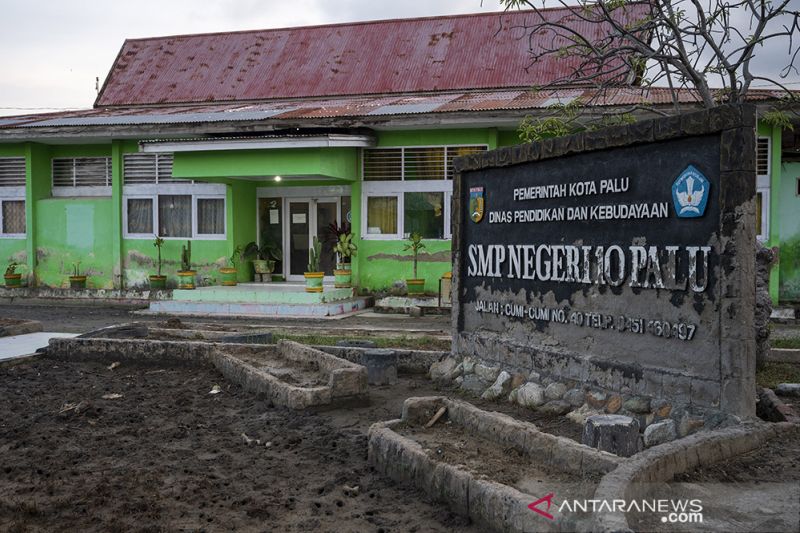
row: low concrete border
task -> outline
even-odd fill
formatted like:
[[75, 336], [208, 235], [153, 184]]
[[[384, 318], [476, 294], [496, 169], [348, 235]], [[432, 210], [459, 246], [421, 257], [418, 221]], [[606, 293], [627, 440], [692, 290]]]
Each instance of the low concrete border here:
[[800, 364], [800, 349], [776, 348], [772, 348], [767, 354], [766, 360], [772, 362], [784, 362]]
[[12, 288], [0, 287], [0, 304], [12, 304], [23, 303], [27, 305], [52, 305], [56, 302], [60, 305], [85, 305], [91, 303], [101, 303], [105, 305], [111, 305], [146, 307], [150, 300], [169, 299], [172, 293], [171, 289], [160, 290], [138, 289], [86, 289], [78, 290], [43, 287], [28, 287]]
[[[435, 351], [387, 348], [397, 354], [398, 360], [398, 372], [412, 374], [427, 374], [432, 364], [450, 355], [450, 351]], [[336, 356], [361, 365], [362, 354], [373, 348], [363, 348], [334, 346], [314, 345], [315, 348]]]
[[43, 331], [43, 326], [40, 321], [26, 320], [19, 323], [5, 326], [0, 326], [0, 337], [21, 335], [30, 333], [41, 332]]
[[[611, 501], [624, 499], [628, 500], [637, 495], [641, 495], [641, 484], [671, 481], [675, 475], [690, 471], [701, 465], [710, 465], [757, 449], [770, 439], [782, 434], [799, 431], [800, 426], [790, 423], [766, 423], [754, 422], [707, 432], [700, 432], [678, 440], [656, 446], [638, 454], [622, 464], [615, 470], [604, 476], [594, 495], [595, 500]], [[594, 515], [593, 531], [612, 532], [632, 532], [624, 513], [601, 513]]]
[[494, 440], [500, 445], [514, 448], [548, 465], [573, 473], [604, 473], [612, 470], [624, 460], [608, 453], [598, 451], [565, 438], [541, 432], [532, 424], [519, 421], [507, 415], [482, 410], [468, 403], [438, 396], [410, 398], [404, 402], [401, 419], [373, 424], [369, 431], [368, 457], [370, 462], [381, 473], [399, 482], [413, 484], [433, 498], [449, 505], [452, 510], [468, 517], [485, 529], [508, 532], [557, 531], [566, 526], [560, 518], [553, 521], [543, 520], [527, 506], [538, 498], [502, 484], [477, 478], [464, 469], [432, 459], [425, 453], [420, 444], [393, 431], [401, 424], [421, 425], [428, 421], [439, 408], [447, 407], [447, 416], [450, 421], [463, 427], [469, 432]]
[[75, 338], [71, 339], [51, 339], [47, 350], [49, 356], [59, 359], [73, 361], [102, 360], [106, 362], [132, 360], [154, 364], [170, 361], [192, 364], [211, 364], [227, 379], [242, 386], [247, 390], [266, 395], [276, 404], [295, 409], [303, 409], [317, 405], [325, 405], [340, 400], [365, 397], [367, 393], [367, 371], [364, 367], [298, 343], [282, 340], [275, 348], [282, 357], [304, 364], [315, 363], [328, 378], [327, 385], [316, 387], [300, 387], [289, 384], [270, 374], [234, 356], [231, 352], [246, 350], [257, 352], [267, 349], [264, 345], [250, 344], [226, 344], [202, 342], [115, 339]]

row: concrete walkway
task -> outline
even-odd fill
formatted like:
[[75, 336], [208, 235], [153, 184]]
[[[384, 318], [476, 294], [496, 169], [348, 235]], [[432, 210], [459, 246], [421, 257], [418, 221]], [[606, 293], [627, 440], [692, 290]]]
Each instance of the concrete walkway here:
[[65, 333], [37, 332], [28, 334], [5, 337], [0, 338], [0, 361], [21, 357], [35, 353], [37, 349], [47, 346], [50, 338], [58, 337], [61, 338], [69, 338], [76, 337], [78, 334]]

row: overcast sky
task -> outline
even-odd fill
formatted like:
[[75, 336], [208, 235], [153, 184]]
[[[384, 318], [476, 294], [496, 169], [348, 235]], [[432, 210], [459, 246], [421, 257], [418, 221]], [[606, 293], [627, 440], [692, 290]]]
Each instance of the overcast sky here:
[[[132, 3], [111, 0], [0, 0], [0, 115], [19, 114], [65, 108], [90, 108], [96, 95], [95, 77], [102, 83], [125, 38], [143, 37], [189, 33], [271, 28], [378, 19], [497, 11], [501, 8], [498, 0], [353, 0], [136, 0]], [[762, 59], [776, 61], [786, 57], [784, 50], [763, 54]], [[794, 76], [792, 81], [797, 82], [800, 77]]]

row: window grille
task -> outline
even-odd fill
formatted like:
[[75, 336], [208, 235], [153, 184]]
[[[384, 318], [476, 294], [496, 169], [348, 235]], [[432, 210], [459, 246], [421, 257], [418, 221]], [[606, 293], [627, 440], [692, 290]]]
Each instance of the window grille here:
[[53, 187], [111, 187], [111, 157], [79, 157], [77, 158], [52, 158], [52, 173]]
[[150, 184], [180, 182], [185, 182], [188, 180], [178, 180], [172, 178], [173, 159], [173, 154], [125, 154], [123, 157], [123, 168], [124, 182], [126, 185], [141, 184]]
[[26, 166], [24, 157], [0, 157], [0, 187], [14, 187], [25, 186], [25, 180]]

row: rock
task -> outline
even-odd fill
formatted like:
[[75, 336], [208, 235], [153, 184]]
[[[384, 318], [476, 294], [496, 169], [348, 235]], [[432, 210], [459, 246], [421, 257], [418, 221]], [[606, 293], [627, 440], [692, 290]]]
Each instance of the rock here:
[[497, 378], [500, 373], [500, 367], [491, 367], [481, 364], [476, 364], [474, 368], [475, 374], [481, 379], [489, 383], [493, 383]]
[[454, 382], [457, 386], [461, 386], [464, 380], [463, 376], [459, 376], [455, 378]]
[[582, 426], [586, 423], [586, 419], [590, 416], [601, 414], [601, 412], [593, 408], [587, 404], [583, 404], [583, 405], [567, 414], [566, 417], [577, 424]]
[[511, 403], [517, 403], [518, 392], [518, 388], [514, 388], [510, 393], [507, 399]]
[[582, 436], [582, 443], [588, 446], [624, 457], [630, 457], [639, 451], [639, 427], [637, 421], [630, 417], [619, 415], [595, 415], [587, 417]]
[[553, 382], [545, 387], [545, 395], [548, 400], [559, 400], [563, 397], [567, 390], [565, 385], [561, 383], [557, 382]]
[[526, 381], [526, 376], [523, 374], [517, 373], [512, 376], [511, 387], [513, 389], [515, 389], [523, 385]]
[[682, 417], [678, 426], [678, 433], [680, 437], [684, 437], [697, 431], [705, 425], [705, 421], [703, 417], [697, 415], [693, 415], [688, 412], [684, 412]]
[[408, 312], [411, 318], [412, 317], [416, 318], [420, 318], [425, 315], [424, 314], [423, 308], [418, 306], [410, 306]]
[[566, 414], [572, 410], [572, 406], [568, 403], [562, 400], [551, 400], [539, 408], [540, 412], [544, 414], [561, 416]]
[[475, 374], [471, 374], [463, 376], [463, 380], [460, 385], [460, 388], [477, 396], [481, 395], [486, 388], [486, 383], [482, 380], [478, 378]]
[[466, 357], [462, 362], [464, 374], [470, 374], [474, 373], [474, 368], [476, 363], [475, 359], [470, 357]]
[[481, 396], [483, 399], [494, 400], [508, 394], [511, 388], [511, 376], [508, 372], [502, 371], [498, 376], [495, 381]]
[[645, 447], [650, 447], [669, 442], [675, 439], [677, 435], [674, 421], [670, 419], [650, 425], [644, 430], [644, 443]]
[[614, 414], [618, 412], [622, 405], [622, 397], [618, 394], [613, 394], [608, 400], [606, 404], [606, 412], [610, 414]]
[[662, 399], [663, 400], [655, 400], [651, 401], [651, 408], [658, 419], [664, 419], [669, 417], [672, 409], [672, 405], [667, 401]]
[[544, 389], [538, 384], [528, 382], [517, 390], [517, 403], [525, 407], [532, 408], [540, 406], [545, 403]]
[[539, 373], [535, 371], [531, 371], [528, 377], [528, 381], [533, 382], [539, 383], [541, 381], [541, 377]]
[[435, 381], [446, 380], [453, 380], [458, 374], [453, 375], [458, 363], [454, 357], [448, 357], [432, 364], [429, 371], [430, 378]]
[[775, 391], [777, 395], [783, 396], [800, 397], [800, 383], [781, 383], [776, 386]]
[[638, 397], [633, 397], [625, 401], [622, 406], [624, 409], [633, 413], [642, 414], [649, 413], [650, 411], [651, 402], [649, 398], [637, 396]]
[[578, 388], [574, 388], [566, 392], [563, 397], [563, 400], [570, 404], [571, 406], [576, 407], [583, 405], [584, 401], [584, 391]]
[[591, 406], [595, 408], [604, 408], [606, 404], [607, 400], [607, 396], [604, 392], [596, 391], [588, 391], [585, 395], [585, 401]]

